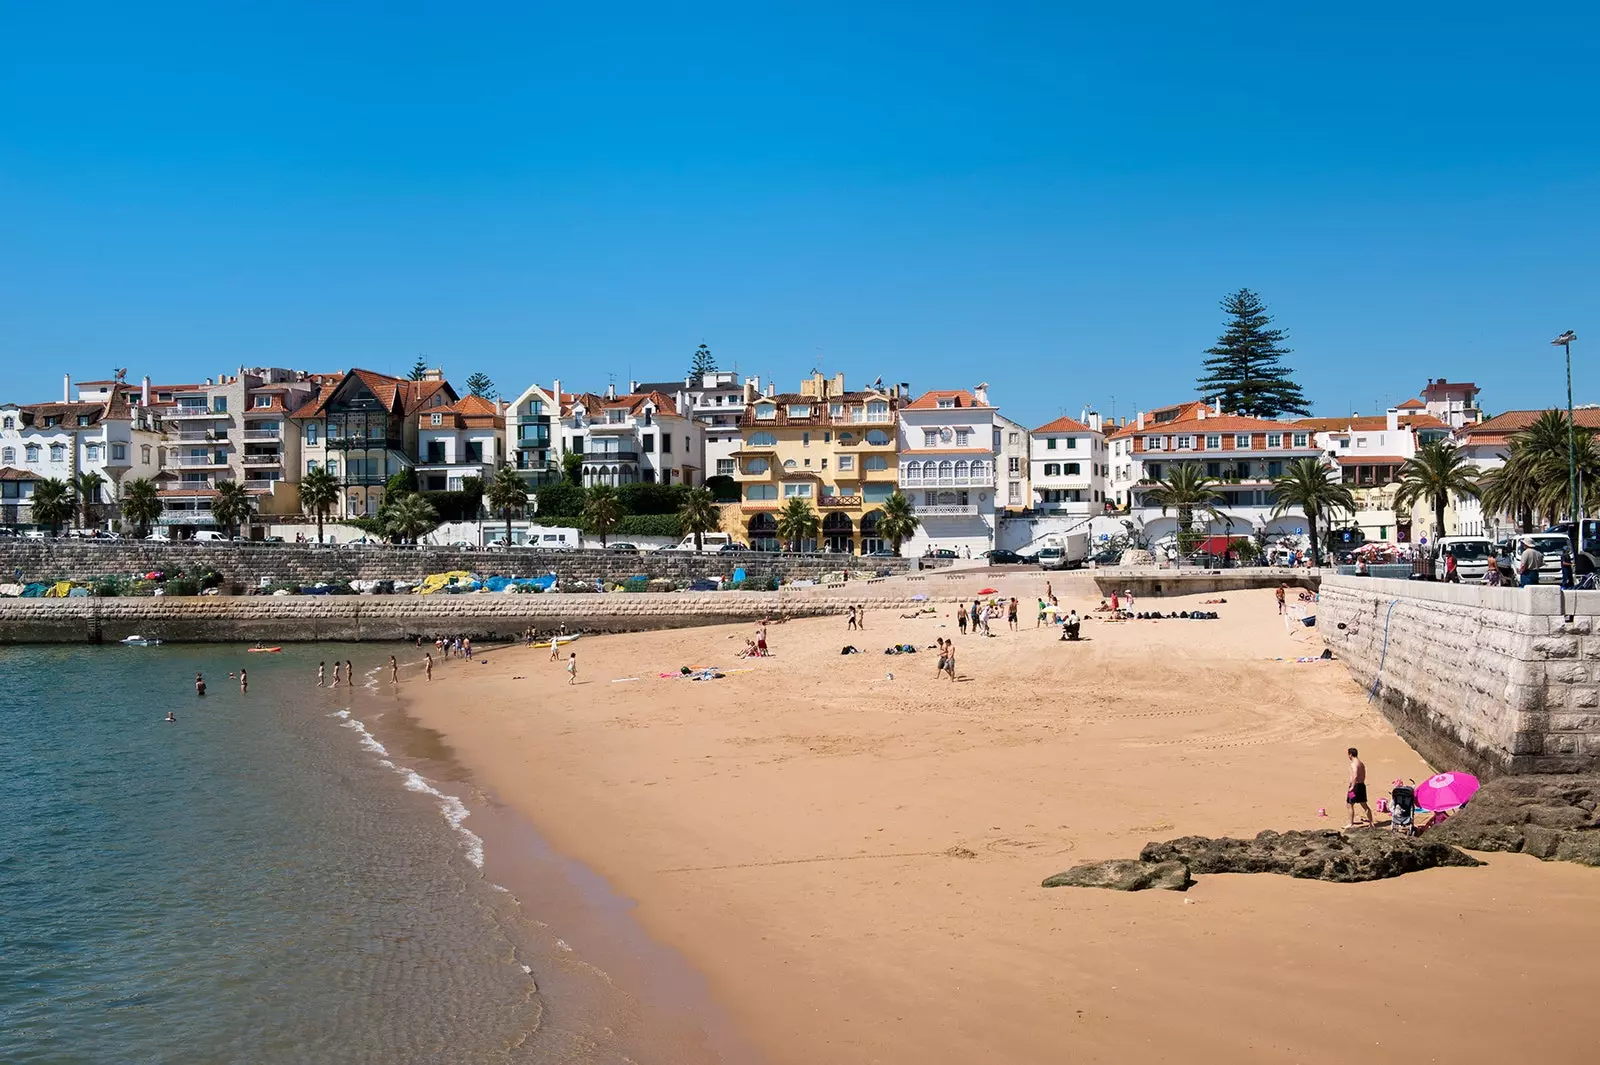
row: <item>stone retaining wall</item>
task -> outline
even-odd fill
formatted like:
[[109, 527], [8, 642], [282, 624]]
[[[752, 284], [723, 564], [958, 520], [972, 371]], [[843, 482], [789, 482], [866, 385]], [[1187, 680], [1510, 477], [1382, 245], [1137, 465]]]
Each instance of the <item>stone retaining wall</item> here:
[[115, 642], [134, 634], [176, 642], [273, 642], [398, 640], [458, 633], [476, 638], [519, 633], [531, 624], [543, 631], [622, 632], [775, 618], [842, 614], [854, 603], [870, 611], [907, 611], [927, 604], [899, 596], [856, 596], [849, 599], [789, 592], [721, 592], [717, 593], [493, 594], [362, 596], [254, 596], [27, 599], [0, 599], [0, 644], [44, 642]]
[[1263, 567], [1248, 567], [1210, 571], [1198, 569], [1162, 569], [1150, 567], [1112, 567], [1093, 570], [1094, 579], [1102, 596], [1131, 589], [1138, 598], [1205, 594], [1263, 588], [1275, 588], [1281, 584], [1316, 591], [1320, 582], [1320, 571]]
[[1436, 769], [1469, 769], [1482, 775], [1600, 771], [1600, 592], [1565, 592], [1549, 585], [1521, 589], [1378, 579], [1328, 574], [1322, 582], [1317, 629], [1357, 682], [1372, 692], [1385, 717]]
[[565, 579], [621, 581], [636, 575], [688, 581], [706, 576], [727, 575], [742, 567], [751, 579], [773, 576], [786, 579], [812, 578], [842, 568], [847, 560], [863, 569], [906, 573], [908, 560], [896, 558], [855, 558], [834, 554], [649, 552], [637, 555], [594, 550], [550, 551], [515, 549], [508, 551], [459, 550], [446, 548], [342, 547], [302, 544], [222, 544], [0, 540], [0, 581], [10, 581], [19, 570], [24, 581], [87, 580], [98, 576], [173, 569], [215, 569], [230, 582], [249, 590], [262, 580], [310, 583], [321, 580], [416, 580], [429, 573], [462, 570], [495, 575], [532, 577], [555, 572]]

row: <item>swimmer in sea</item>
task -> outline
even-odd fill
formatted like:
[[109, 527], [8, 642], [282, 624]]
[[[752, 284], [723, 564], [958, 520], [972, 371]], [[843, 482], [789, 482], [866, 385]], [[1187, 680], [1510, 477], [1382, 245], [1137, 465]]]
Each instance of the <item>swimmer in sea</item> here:
[[206, 686], [202, 673], [196, 673], [195, 686], [197, 696], [205, 696], [206, 692]]
[[247, 693], [248, 687], [247, 672], [242, 669], [239, 672], [240, 688], [241, 694]]
[[170, 711], [167, 714], [165, 719], [166, 723], [176, 723], [177, 720], [174, 712]]

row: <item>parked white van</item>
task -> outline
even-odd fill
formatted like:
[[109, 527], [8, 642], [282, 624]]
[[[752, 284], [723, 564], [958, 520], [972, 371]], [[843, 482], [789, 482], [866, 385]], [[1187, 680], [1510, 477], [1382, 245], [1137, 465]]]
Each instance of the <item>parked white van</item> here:
[[[708, 532], [701, 535], [702, 546], [700, 550], [705, 553], [714, 553], [720, 551], [724, 546], [733, 542], [731, 536], [724, 532]], [[691, 552], [696, 551], [695, 537], [691, 535], [685, 537], [671, 550]]]
[[1434, 579], [1443, 581], [1446, 577], [1446, 555], [1455, 559], [1457, 576], [1460, 581], [1482, 581], [1488, 565], [1494, 557], [1494, 544], [1484, 536], [1446, 536], [1440, 538], [1431, 545]]
[[225, 543], [230, 541], [230, 537], [226, 533], [212, 530], [201, 530], [196, 532], [193, 539], [197, 542], [202, 543]]

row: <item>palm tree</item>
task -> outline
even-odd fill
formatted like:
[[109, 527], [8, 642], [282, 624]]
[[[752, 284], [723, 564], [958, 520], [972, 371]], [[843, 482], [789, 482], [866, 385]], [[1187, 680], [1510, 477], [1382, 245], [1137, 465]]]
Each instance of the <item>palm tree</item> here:
[[84, 471], [75, 475], [72, 480], [72, 485], [79, 504], [80, 515], [79, 522], [81, 528], [88, 528], [93, 523], [91, 507], [95, 502], [100, 488], [108, 482], [98, 471]]
[[419, 493], [412, 492], [395, 496], [387, 500], [382, 516], [383, 526], [391, 535], [398, 536], [402, 542], [416, 542], [418, 537], [437, 527], [439, 523], [438, 512], [432, 503]]
[[1304, 513], [1310, 534], [1310, 543], [1314, 565], [1321, 565], [1317, 536], [1319, 520], [1337, 510], [1353, 512], [1357, 506], [1351, 490], [1336, 477], [1334, 470], [1317, 459], [1308, 457], [1294, 460], [1284, 474], [1274, 480], [1271, 495], [1274, 503], [1273, 518], [1278, 517], [1291, 510], [1298, 509]]
[[916, 516], [907, 497], [898, 491], [894, 491], [884, 502], [879, 513], [878, 532], [892, 542], [895, 553], [899, 553], [903, 541], [913, 535], [920, 526], [920, 520]]
[[1193, 521], [1197, 511], [1213, 519], [1221, 516], [1217, 505], [1223, 499], [1216, 487], [1218, 481], [1204, 474], [1201, 467], [1195, 463], [1178, 463], [1171, 466], [1167, 477], [1146, 490], [1146, 499], [1159, 505], [1164, 516], [1170, 508], [1177, 512], [1180, 552], [1186, 553], [1194, 547]]
[[1542, 510], [1545, 481], [1538, 459], [1532, 452], [1516, 447], [1514, 441], [1511, 454], [1499, 456], [1504, 461], [1501, 466], [1486, 473], [1480, 478], [1479, 485], [1483, 510], [1486, 515], [1510, 514], [1519, 533], [1531, 531], [1535, 514]]
[[138, 478], [124, 485], [119, 506], [122, 516], [134, 525], [138, 536], [148, 535], [150, 528], [165, 508], [155, 483], [150, 478]]
[[778, 514], [776, 522], [779, 539], [788, 543], [790, 551], [798, 551], [801, 541], [815, 538], [819, 528], [819, 518], [805, 497], [790, 497]]
[[510, 464], [500, 466], [484, 489], [484, 496], [491, 510], [501, 512], [505, 521], [505, 542], [508, 547], [511, 543], [511, 524], [513, 511], [526, 507], [528, 499], [527, 487]]
[[1444, 513], [1451, 494], [1475, 498], [1480, 496], [1477, 470], [1453, 443], [1440, 441], [1421, 446], [1414, 457], [1406, 461], [1399, 471], [1399, 487], [1395, 497], [1397, 505], [1410, 507], [1422, 500], [1432, 505], [1435, 520], [1434, 537], [1445, 535]]
[[602, 545], [606, 546], [609, 533], [618, 523], [623, 515], [622, 505], [617, 496], [615, 488], [609, 485], [595, 485], [587, 490], [583, 513], [591, 529], [600, 536]]
[[340, 485], [339, 477], [320, 466], [307, 472], [301, 480], [299, 493], [302, 510], [309, 509], [317, 523], [317, 543], [323, 542], [323, 523], [331, 509], [337, 502]]
[[65, 481], [53, 477], [36, 482], [31, 500], [31, 513], [34, 524], [50, 526], [52, 535], [58, 534], [60, 525], [71, 518], [76, 508], [76, 502], [70, 485]]
[[719, 529], [721, 525], [721, 512], [711, 491], [703, 486], [689, 491], [678, 511], [682, 529], [685, 533], [693, 536], [697, 553], [703, 548], [703, 534]]
[[227, 530], [231, 536], [237, 538], [240, 526], [253, 514], [255, 499], [241, 483], [234, 481], [217, 481], [215, 485], [216, 495], [212, 500], [211, 509], [213, 518]]

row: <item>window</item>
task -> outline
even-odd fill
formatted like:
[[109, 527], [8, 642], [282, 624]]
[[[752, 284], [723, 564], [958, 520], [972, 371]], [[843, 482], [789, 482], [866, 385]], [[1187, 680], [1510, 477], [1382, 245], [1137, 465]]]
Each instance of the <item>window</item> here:
[[874, 429], [867, 432], [865, 439], [867, 444], [878, 446], [886, 445], [890, 443], [890, 439], [885, 431], [878, 429]]
[[1020, 504], [1021, 500], [1021, 484], [1018, 482], [1010, 482], [1008, 490], [1008, 503], [1014, 505]]
[[838, 457], [838, 469], [842, 471], [854, 470], [854, 460], [853, 456], [843, 455]]
[[256, 408], [269, 408], [272, 404], [272, 397], [269, 395], [256, 395], [253, 397], [253, 406]]
[[847, 432], [842, 432], [839, 436], [839, 443], [846, 445], [854, 444], [856, 440], [854, 434]]
[[1193, 446], [1193, 439], [1188, 435], [1178, 435], [1176, 441], [1176, 446], [1178, 450], [1190, 450]]
[[527, 413], [531, 416], [542, 416], [544, 412], [543, 409], [544, 405], [542, 400], [534, 399], [528, 402], [527, 407]]
[[86, 461], [90, 463], [99, 463], [101, 456], [101, 447], [97, 444], [90, 444], [86, 446]]
[[1249, 434], [1235, 434], [1234, 441], [1234, 447], [1238, 450], [1248, 450], [1251, 446], [1251, 438]]
[[61, 444], [52, 444], [50, 447], [50, 457], [51, 461], [57, 463], [65, 461], [65, 447]]
[[1079, 476], [1081, 473], [1081, 464], [1077, 463], [1067, 463], [1063, 465], [1062, 472], [1064, 476]]
[[1163, 438], [1159, 436], [1150, 436], [1145, 438], [1145, 451], [1157, 451], [1162, 450], [1162, 446]]
[[1014, 476], [1020, 474], [1020, 457], [1011, 457], [1008, 461], [1008, 472]]
[[127, 448], [125, 444], [117, 443], [112, 445], [112, 459], [116, 462], [125, 462], [127, 459]]
[[11, 415], [6, 415], [3, 420], [3, 428], [7, 430], [11, 430], [15, 429], [15, 417]]
[[308, 460], [306, 464], [306, 469], [308, 474], [316, 472], [319, 466], [318, 460]]
[[1366, 437], [1356, 438], [1356, 447], [1360, 449], [1367, 447], [1367, 441]]
[[771, 420], [776, 418], [776, 405], [769, 403], [756, 404], [755, 411], [755, 417], [759, 420]]
[[0, 453], [0, 462], [8, 466], [14, 464], [16, 460], [16, 449], [13, 447], [5, 447]]
[[887, 402], [879, 400], [867, 402], [866, 409], [867, 421], [887, 421], [889, 410]]
[[1060, 476], [1061, 466], [1059, 463], [1045, 463], [1043, 467], [1043, 475], [1047, 477], [1056, 476]]
[[863, 457], [863, 471], [882, 471], [888, 469], [888, 461], [885, 456], [877, 455], [871, 455]]
[[832, 440], [832, 435], [831, 431], [825, 431], [823, 434], [823, 443], [830, 443]]
[[936, 429], [925, 429], [923, 431], [923, 446], [927, 448], [937, 447], [938, 442], [939, 433]]
[[90, 423], [90, 417], [87, 415], [79, 415], [77, 418], [77, 425], [80, 427], [87, 427]]
[[770, 472], [770, 465], [765, 459], [755, 458], [745, 460], [745, 472], [748, 474], [764, 474]]
[[802, 443], [803, 447], [809, 447], [811, 442], [811, 434], [808, 432], [802, 432]]
[[721, 476], [733, 476], [735, 469], [734, 459], [717, 459], [716, 475]]
[[957, 404], [954, 397], [942, 397], [937, 400], [937, 407], [941, 409], [948, 409], [955, 408]]
[[430, 416], [430, 426], [441, 426], [443, 421], [443, 417], [441, 413], [432, 413]]
[[305, 444], [309, 446], [316, 446], [318, 443], [318, 423], [314, 422], [307, 422], [305, 429]]
[[788, 415], [791, 417], [809, 417], [811, 414], [811, 407], [807, 404], [790, 404], [788, 407]]
[[808, 498], [812, 496], [813, 485], [808, 482], [793, 482], [784, 484], [784, 498]]
[[1148, 479], [1158, 481], [1162, 479], [1163, 467], [1161, 463], [1147, 463], [1145, 472]]
[[1055, 450], [1057, 447], [1057, 439], [1054, 437], [1046, 438], [1046, 450]]
[[1008, 444], [1012, 446], [1018, 445], [1019, 441], [1019, 432], [1010, 432], [1008, 435]]
[[655, 453], [655, 434], [651, 433], [646, 433], [640, 435], [641, 449], [644, 453], [651, 454]]
[[1075, 437], [1068, 437], [1066, 442], [1068, 449], [1075, 449], [1078, 447], [1079, 439]]
[[830, 417], [834, 419], [841, 419], [844, 414], [844, 406], [840, 403], [834, 403], [830, 405]]
[[336, 476], [339, 474], [339, 461], [333, 457], [326, 460], [326, 469], [329, 474]]
[[1205, 449], [1210, 450], [1220, 450], [1221, 446], [1221, 434], [1207, 434], [1205, 438]]
[[228, 410], [227, 403], [227, 396], [213, 396], [212, 413], [224, 413]]
[[40, 460], [40, 446], [33, 444], [28, 444], [25, 449], [27, 463], [38, 463]]
[[768, 501], [777, 499], [777, 486], [770, 484], [751, 484], [745, 486], [744, 498], [748, 501]]
[[1266, 446], [1270, 449], [1280, 448], [1282, 446], [1283, 436], [1281, 433], [1268, 433], [1266, 439]]
[[775, 446], [776, 442], [775, 434], [763, 431], [751, 434], [747, 441], [749, 446], [754, 447], [770, 447]]
[[865, 503], [880, 503], [889, 499], [896, 490], [896, 486], [887, 482], [879, 482], [864, 484], [861, 492]]
[[1293, 446], [1297, 448], [1303, 448], [1308, 446], [1308, 433], [1298, 432], [1293, 434]]
[[956, 437], [956, 443], [958, 447], [967, 447], [970, 437], [970, 429], [966, 428], [958, 428], [955, 433]]
[[788, 459], [783, 462], [783, 468], [787, 470], [797, 468], [797, 462], [793, 459]]

